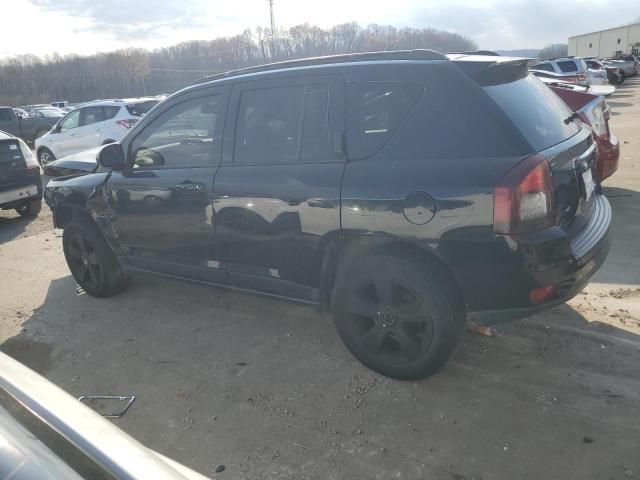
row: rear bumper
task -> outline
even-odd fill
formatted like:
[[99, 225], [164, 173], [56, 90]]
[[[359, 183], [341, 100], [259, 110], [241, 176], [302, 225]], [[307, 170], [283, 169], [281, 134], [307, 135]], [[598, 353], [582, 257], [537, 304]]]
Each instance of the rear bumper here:
[[[557, 306], [571, 299], [583, 289], [605, 260], [610, 247], [612, 214], [610, 205], [604, 195], [598, 195], [591, 218], [586, 226], [572, 238], [565, 238], [563, 242], [559, 240], [550, 249], [556, 253], [564, 252], [564, 259], [558, 259], [550, 252], [548, 241], [541, 241], [540, 236], [527, 238], [523, 237], [517, 239], [521, 269], [512, 273], [510, 278], [502, 278], [503, 287], [515, 297], [507, 301], [503, 308], [475, 311], [471, 311], [470, 315], [479, 323], [486, 325], [494, 325], [530, 316]], [[533, 289], [553, 284], [557, 286], [555, 295], [543, 303], [532, 305], [526, 294]]]
[[598, 146], [598, 150], [597, 173], [601, 182], [615, 173], [618, 168], [620, 152], [620, 147], [618, 138], [615, 135], [611, 134], [607, 137], [596, 137], [596, 141]]
[[42, 189], [40, 181], [39, 171], [36, 177], [36, 174], [30, 181], [26, 181], [20, 186], [15, 186], [9, 189], [0, 189], [0, 208], [14, 208], [14, 206], [18, 206], [26, 200], [31, 199], [38, 199], [42, 198]]

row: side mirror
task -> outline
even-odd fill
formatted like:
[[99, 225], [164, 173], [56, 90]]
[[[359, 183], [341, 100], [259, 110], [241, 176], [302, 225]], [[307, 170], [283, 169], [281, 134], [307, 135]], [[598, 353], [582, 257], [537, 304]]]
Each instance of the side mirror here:
[[97, 156], [97, 161], [99, 165], [105, 168], [113, 170], [123, 170], [125, 167], [125, 156], [121, 146], [119, 143], [112, 143], [107, 145], [101, 149]]

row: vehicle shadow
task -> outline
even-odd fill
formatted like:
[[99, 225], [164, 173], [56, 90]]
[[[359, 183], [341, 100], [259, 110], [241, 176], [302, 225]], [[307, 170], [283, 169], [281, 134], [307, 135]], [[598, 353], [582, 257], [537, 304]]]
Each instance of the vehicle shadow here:
[[[499, 327], [496, 338], [467, 334], [457, 354], [440, 374], [421, 382], [398, 382], [375, 374], [358, 363], [341, 343], [329, 318], [312, 309], [215, 288], [137, 274], [126, 292], [111, 299], [96, 299], [81, 293], [70, 276], [52, 280], [42, 305], [22, 323], [23, 331], [5, 342], [0, 348], [35, 369], [75, 396], [86, 394], [136, 394], [137, 401], [125, 417], [115, 422], [141, 442], [209, 476], [220, 463], [239, 476], [258, 479], [266, 471], [287, 471], [286, 478], [390, 478], [395, 471], [402, 478], [476, 478], [480, 477], [521, 478], [525, 472], [533, 478], [602, 478], [622, 465], [638, 470], [637, 439], [640, 432], [640, 337], [631, 331], [601, 322], [591, 322], [566, 304], [545, 314]], [[556, 456], [562, 448], [562, 461], [549, 464], [539, 460]], [[584, 436], [596, 437], [597, 449], [587, 446]], [[507, 461], [503, 455], [517, 455], [517, 461]], [[629, 319], [630, 328], [640, 325], [637, 319]]]
[[36, 218], [25, 218], [14, 212], [10, 211], [0, 211], [0, 244], [6, 243], [24, 233], [27, 227]]

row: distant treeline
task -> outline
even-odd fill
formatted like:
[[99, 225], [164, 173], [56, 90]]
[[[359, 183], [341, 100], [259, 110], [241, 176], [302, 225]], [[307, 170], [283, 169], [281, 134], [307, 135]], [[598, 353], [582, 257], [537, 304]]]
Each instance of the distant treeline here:
[[346, 23], [326, 29], [306, 24], [279, 31], [272, 37], [270, 30], [260, 28], [245, 31], [239, 35], [207, 41], [191, 41], [152, 51], [133, 48], [88, 56], [68, 55], [53, 55], [43, 58], [27, 55], [0, 61], [0, 105], [22, 105], [60, 100], [79, 102], [100, 98], [111, 98], [171, 93], [206, 75], [268, 62], [322, 55], [402, 49], [426, 48], [446, 52], [465, 51], [477, 48], [474, 42], [458, 34], [428, 28], [418, 29], [376, 25], [370, 25], [364, 28], [355, 23]]

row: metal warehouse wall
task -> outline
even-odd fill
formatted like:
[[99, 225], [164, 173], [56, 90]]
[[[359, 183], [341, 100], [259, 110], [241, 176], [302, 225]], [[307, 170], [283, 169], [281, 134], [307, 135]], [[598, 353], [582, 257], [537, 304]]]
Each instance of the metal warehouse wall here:
[[593, 56], [600, 57], [614, 56], [616, 52], [640, 54], [640, 23], [631, 25], [572, 37], [569, 38], [568, 54], [576, 56], [585, 57]]

